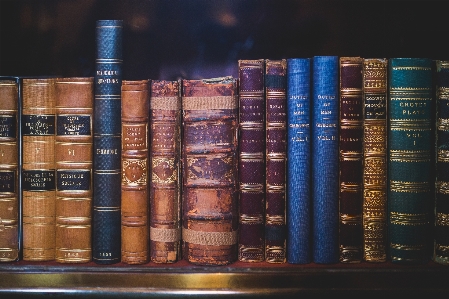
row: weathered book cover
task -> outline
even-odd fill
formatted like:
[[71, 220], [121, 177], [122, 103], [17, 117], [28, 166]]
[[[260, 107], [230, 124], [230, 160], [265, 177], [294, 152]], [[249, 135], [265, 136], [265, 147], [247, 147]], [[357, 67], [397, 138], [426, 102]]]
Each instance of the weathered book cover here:
[[150, 255], [151, 261], [158, 263], [174, 263], [181, 258], [181, 185], [180, 175], [181, 171], [181, 81], [151, 80], [150, 107], [150, 135], [152, 135], [149, 168], [150, 166]]
[[262, 262], [265, 258], [264, 212], [265, 208], [265, 115], [265, 89], [264, 82], [265, 60], [261, 59], [257, 60], [238, 60], [239, 78], [239, 192], [239, 234], [238, 257], [240, 261], [247, 262]]
[[422, 263], [428, 261], [431, 255], [429, 237], [431, 233], [430, 219], [434, 196], [433, 165], [432, 158], [435, 145], [433, 135], [433, 116], [434, 96], [432, 92], [432, 60], [424, 58], [391, 58], [389, 62], [389, 86], [388, 109], [389, 124], [388, 133], [388, 174], [389, 178], [388, 203], [389, 253], [393, 263]]
[[75, 77], [71, 78], [58, 78], [55, 84], [56, 126], [55, 149], [56, 179], [56, 247], [55, 260], [61, 263], [83, 263], [91, 261], [92, 256], [91, 241], [92, 177], [92, 124], [94, 89], [94, 82], [92, 77]]
[[191, 263], [205, 265], [224, 265], [234, 262], [237, 258], [238, 209], [237, 207], [238, 189], [237, 167], [238, 163], [237, 147], [238, 111], [238, 91], [237, 80], [232, 77], [224, 77], [211, 79], [193, 80], [182, 80], [183, 135], [182, 146], [183, 180], [183, 227], [182, 231], [183, 249], [183, 257]]

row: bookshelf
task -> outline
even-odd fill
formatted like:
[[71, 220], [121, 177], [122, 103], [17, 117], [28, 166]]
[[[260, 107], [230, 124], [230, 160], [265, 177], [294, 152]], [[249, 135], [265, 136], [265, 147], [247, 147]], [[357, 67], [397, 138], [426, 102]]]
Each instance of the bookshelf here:
[[[92, 76], [95, 68], [95, 21], [99, 19], [123, 19], [125, 24], [124, 38], [124, 79], [133, 80], [148, 78], [155, 79], [196, 78], [229, 75], [237, 76], [237, 59], [310, 57], [316, 55], [360, 56], [365, 57], [425, 57], [444, 60], [449, 58], [449, 46], [445, 38], [449, 33], [446, 19], [444, 2], [430, 1], [407, 2], [367, 1], [281, 1], [271, 0], [219, 1], [141, 0], [119, 1], [83, 0], [79, 1], [57, 0], [38, 1], [36, 0], [0, 1], [0, 76]], [[197, 297], [270, 297], [274, 295], [311, 297], [318, 295], [425, 295], [429, 296], [449, 294], [449, 268], [432, 262], [424, 265], [396, 265], [391, 263], [373, 264], [366, 263], [321, 265], [315, 264], [298, 265], [261, 263], [249, 264], [238, 262], [228, 266], [212, 267], [195, 266], [183, 261], [168, 265], [150, 263], [139, 266], [120, 264], [102, 266], [91, 263], [84, 264], [32, 263], [20, 261], [11, 263], [0, 263], [0, 297], [12, 298], [25, 296], [39, 298], [51, 294], [54, 298], [101, 297], [124, 298], [199, 296]]]

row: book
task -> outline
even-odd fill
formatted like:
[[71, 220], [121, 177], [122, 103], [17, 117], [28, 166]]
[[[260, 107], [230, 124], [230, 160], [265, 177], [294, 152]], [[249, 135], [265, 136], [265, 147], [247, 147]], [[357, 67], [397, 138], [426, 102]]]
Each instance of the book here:
[[49, 261], [55, 259], [55, 200], [56, 196], [55, 191], [56, 186], [55, 173], [55, 78], [23, 78], [22, 114], [22, 163], [22, 193], [23, 251], [23, 261]]
[[121, 96], [122, 74], [122, 35], [123, 25], [121, 20], [99, 20], [96, 24], [96, 40], [97, 48], [95, 65], [94, 116], [94, 132], [93, 143], [94, 147], [93, 164], [93, 175], [92, 254], [94, 262], [101, 264], [110, 264], [119, 262], [121, 255], [121, 213], [120, 209], [121, 197], [121, 120]]
[[287, 262], [293, 264], [305, 264], [311, 262], [311, 213], [312, 209], [311, 194], [311, 118], [310, 112], [311, 106], [311, 58], [293, 58], [287, 60], [287, 158], [287, 196], [286, 201], [287, 205], [286, 214], [287, 228], [288, 232], [287, 237]]
[[121, 91], [122, 102], [121, 115], [122, 132], [121, 171], [121, 262], [129, 264], [142, 264], [148, 262], [149, 248], [149, 203], [148, 168], [148, 131], [149, 109], [149, 80], [123, 80]]
[[238, 60], [239, 80], [239, 168], [239, 226], [238, 259], [243, 262], [261, 262], [265, 260], [265, 242], [264, 222], [265, 200], [265, 138], [265, 88], [264, 83], [265, 59], [260, 59], [256, 60]]
[[393, 263], [423, 263], [429, 260], [431, 256], [430, 248], [431, 230], [430, 222], [432, 202], [434, 198], [433, 164], [432, 158], [435, 145], [433, 137], [433, 116], [434, 96], [432, 92], [432, 60], [425, 58], [390, 58], [388, 81], [389, 90], [387, 111], [389, 120], [388, 135], [388, 201], [389, 257]]
[[151, 80], [150, 95], [150, 133], [152, 137], [149, 168], [150, 180], [150, 260], [157, 263], [173, 263], [181, 259], [181, 138], [181, 81]]
[[19, 119], [19, 78], [15, 77], [0, 77], [0, 262], [9, 262], [18, 260], [20, 252], [20, 237], [19, 229], [21, 228], [19, 214], [20, 209], [19, 184]]
[[56, 222], [55, 261], [62, 263], [83, 263], [91, 261], [92, 257], [91, 231], [92, 187], [92, 138], [92, 125], [94, 86], [93, 77], [69, 77], [67, 78], [57, 78], [55, 84], [55, 103], [56, 125], [55, 148], [56, 182], [56, 193], [55, 212]]
[[183, 133], [182, 146], [183, 188], [182, 202], [183, 220], [182, 236], [183, 244], [183, 257], [191, 263], [205, 265], [224, 265], [234, 262], [237, 258], [238, 210], [237, 204], [238, 196], [237, 175], [238, 167], [237, 145], [238, 113], [238, 84], [235, 78], [230, 76], [217, 78], [194, 80], [182, 80]]
[[369, 58], [364, 60], [363, 65], [363, 100], [364, 110], [363, 157], [363, 240], [363, 259], [368, 262], [385, 262], [387, 258], [387, 183], [387, 76], [388, 59]]
[[445, 265], [449, 265], [449, 207], [447, 203], [449, 203], [449, 112], [449, 61], [445, 61], [437, 60], [435, 69], [436, 87], [436, 178], [435, 223], [434, 221], [435, 228], [433, 260], [438, 263]]
[[327, 264], [339, 262], [339, 147], [338, 142], [339, 134], [338, 130], [339, 122], [339, 71], [338, 56], [313, 56], [312, 77], [312, 179], [312, 250], [313, 262]]
[[340, 262], [347, 263], [358, 263], [362, 261], [363, 249], [362, 218], [363, 192], [363, 183], [362, 179], [363, 171], [363, 103], [362, 99], [363, 83], [363, 59], [359, 57], [340, 57], [339, 72], [340, 85], [339, 104], [339, 183], [339, 234]]

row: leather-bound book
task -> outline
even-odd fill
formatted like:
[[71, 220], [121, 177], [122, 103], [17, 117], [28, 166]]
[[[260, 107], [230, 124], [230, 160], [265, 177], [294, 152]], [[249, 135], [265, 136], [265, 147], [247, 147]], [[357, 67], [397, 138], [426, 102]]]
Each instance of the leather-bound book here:
[[121, 122], [122, 124], [122, 142], [121, 163], [122, 167], [121, 176], [121, 262], [129, 264], [142, 264], [148, 261], [149, 230], [148, 215], [149, 200], [148, 183], [148, 130], [149, 108], [149, 84], [148, 80], [133, 81], [123, 80], [121, 92], [122, 96]]
[[96, 42], [97, 46], [94, 99], [94, 137], [93, 174], [92, 253], [94, 262], [101, 264], [112, 264], [120, 261], [121, 253], [121, 213], [120, 209], [121, 197], [121, 96], [122, 74], [122, 20], [98, 20], [96, 27]]
[[312, 71], [313, 76], [312, 95], [312, 175], [312, 222], [313, 262], [326, 264], [339, 262], [339, 234], [338, 230], [339, 222], [338, 218], [339, 210], [339, 154], [338, 150], [339, 102], [339, 71], [339, 62], [337, 56], [314, 56]]
[[158, 263], [173, 263], [180, 259], [181, 249], [181, 183], [180, 179], [181, 163], [181, 81], [151, 80], [150, 107], [150, 133], [152, 137], [149, 166], [150, 170], [150, 253], [151, 261]]
[[56, 246], [55, 260], [61, 263], [83, 263], [91, 261], [92, 256], [91, 243], [92, 178], [92, 163], [93, 159], [92, 148], [93, 137], [92, 124], [94, 89], [94, 82], [92, 77], [73, 77], [69, 78], [57, 78], [55, 85], [56, 125], [55, 150], [56, 178]]
[[287, 78], [286, 74], [287, 66], [286, 59], [280, 60], [266, 60], [265, 77], [266, 119], [266, 195], [265, 218], [265, 261], [272, 263], [286, 263], [286, 161], [287, 151], [287, 115], [286, 94]]
[[363, 226], [363, 259], [368, 262], [385, 262], [387, 258], [386, 242], [387, 240], [387, 228], [386, 224], [387, 214], [387, 115], [386, 111], [387, 99], [387, 75], [388, 59], [383, 59], [374, 58], [372, 59], [364, 59], [363, 66], [363, 98], [364, 112], [363, 155], [363, 204], [362, 208]]
[[389, 124], [388, 131], [388, 205], [389, 255], [393, 263], [426, 263], [431, 257], [430, 243], [433, 239], [430, 223], [433, 203], [435, 196], [435, 189], [433, 175], [433, 151], [435, 150], [433, 114], [434, 96], [432, 89], [432, 60], [425, 58], [390, 58], [388, 82], [389, 82], [388, 111]]
[[22, 155], [23, 159], [22, 174], [22, 190], [23, 204], [22, 208], [23, 226], [23, 260], [30, 261], [47, 261], [55, 259], [55, 190], [56, 186], [55, 171], [55, 78], [41, 78], [37, 79], [29, 78], [23, 80], [22, 117], [22, 140], [23, 150]]
[[362, 261], [363, 249], [362, 218], [363, 191], [363, 183], [362, 179], [363, 169], [363, 103], [362, 99], [363, 81], [363, 59], [359, 57], [341, 57], [339, 66], [340, 92], [339, 127], [340, 131], [339, 146], [339, 181], [340, 185], [339, 192], [339, 234], [340, 262], [347, 263], [358, 263]]
[[19, 140], [18, 127], [19, 116], [18, 112], [19, 96], [19, 78], [0, 77], [0, 262], [8, 262], [18, 260], [20, 248], [19, 237], [19, 206]]
[[183, 180], [183, 226], [182, 230], [183, 250], [183, 257], [191, 263], [203, 265], [224, 265], [234, 262], [237, 258], [238, 209], [237, 205], [238, 195], [238, 185], [237, 170], [238, 158], [237, 154], [238, 104], [238, 91], [237, 80], [232, 77], [217, 78], [197, 80], [182, 80], [183, 133], [182, 146]]
[[239, 227], [238, 260], [245, 262], [260, 262], [264, 261], [265, 254], [264, 239], [265, 241], [264, 228], [265, 184], [265, 101], [264, 81], [265, 60], [261, 59], [257, 60], [238, 60], [239, 78], [239, 194]]

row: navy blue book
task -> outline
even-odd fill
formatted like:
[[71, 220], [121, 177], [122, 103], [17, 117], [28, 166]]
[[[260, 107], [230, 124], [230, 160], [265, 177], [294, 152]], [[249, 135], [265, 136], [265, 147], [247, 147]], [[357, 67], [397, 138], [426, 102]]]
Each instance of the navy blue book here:
[[339, 98], [338, 94], [339, 86], [339, 61], [337, 56], [315, 56], [313, 60], [313, 73], [312, 132], [312, 194], [313, 217], [312, 221], [313, 263], [337, 263], [339, 259], [339, 242], [338, 238], [339, 212], [339, 166], [338, 162], [339, 156], [338, 146]]
[[121, 97], [122, 71], [122, 20], [98, 20], [96, 28], [96, 38], [97, 46], [94, 105], [94, 129], [93, 194], [93, 224], [92, 255], [95, 262], [101, 264], [110, 264], [120, 262], [121, 250], [121, 212], [120, 208], [121, 196]]
[[287, 243], [287, 262], [294, 264], [303, 264], [311, 262], [311, 201], [310, 186], [311, 166], [310, 109], [311, 85], [311, 58], [287, 59], [287, 136], [287, 154], [288, 158], [287, 163], [287, 226], [288, 230]]

